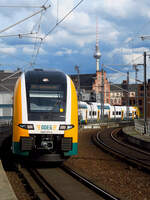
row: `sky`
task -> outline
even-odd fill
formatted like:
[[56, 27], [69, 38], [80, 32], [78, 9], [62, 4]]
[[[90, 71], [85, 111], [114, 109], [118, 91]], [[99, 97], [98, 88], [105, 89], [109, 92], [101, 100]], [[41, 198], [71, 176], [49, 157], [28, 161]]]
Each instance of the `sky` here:
[[[150, 59], [150, 32], [150, 0], [62, 0], [20, 0], [11, 0], [0, 0], [0, 70], [16, 70], [20, 68], [25, 71], [36, 68], [51, 69], [57, 69], [63, 71], [68, 74], [76, 74], [75, 66], [79, 66], [80, 74], [96, 73], [96, 61], [93, 56], [95, 51], [96, 37], [96, 20], [97, 22], [97, 35], [99, 42], [99, 46], [101, 54], [100, 63], [100, 69], [103, 67], [107, 74], [107, 79], [113, 83], [120, 83], [127, 78], [127, 73], [129, 70], [130, 83], [135, 83], [135, 71], [133, 67], [134, 64], [143, 64], [143, 53], [147, 51], [147, 79], [150, 79], [150, 71], [149, 67]], [[138, 65], [138, 79], [143, 81], [143, 65]], [[144, 36], [144, 40], [140, 39]]]

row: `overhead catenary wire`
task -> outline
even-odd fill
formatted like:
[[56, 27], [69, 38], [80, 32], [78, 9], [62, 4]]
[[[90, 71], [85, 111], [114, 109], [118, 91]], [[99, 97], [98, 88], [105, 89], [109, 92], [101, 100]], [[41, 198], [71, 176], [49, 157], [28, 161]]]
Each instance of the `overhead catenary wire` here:
[[61, 24], [73, 11], [85, 0], [82, 0], [74, 6], [62, 19], [57, 22], [56, 20], [56, 23], [47, 33], [42, 39], [39, 47], [37, 51], [37, 53], [36, 57], [37, 57], [40, 51], [41, 46], [44, 41], [48, 36], [50, 34], [54, 31], [59, 24]]
[[84, 0], [82, 0], [72, 8], [63, 18], [56, 23], [56, 25], [54, 25], [54, 27], [50, 29], [44, 37], [43, 40], [45, 40], [49, 34], [53, 31], [54, 31], [55, 28], [61, 23], [74, 11]]
[[[126, 64], [107, 64], [107, 66], [114, 66], [112, 65], [119, 66], [132, 66], [133, 65], [133, 61], [134, 62], [144, 56], [142, 55], [141, 55], [137, 57], [132, 60], [132, 63], [130, 62]], [[150, 51], [147, 51], [148, 54]]]
[[[41, 7], [42, 9], [39, 11], [24, 19], [20, 21], [15, 24], [8, 27], [2, 30], [1, 33], [18, 24], [21, 23], [26, 20], [41, 12], [40, 20], [41, 22], [42, 15], [45, 10], [50, 7], [50, 5], [46, 7], [45, 5], [48, 1], [49, 0], [46, 0], [45, 4]], [[36, 38], [36, 42], [39, 38], [42, 42], [42, 38], [37, 36], [38, 33], [40, 28], [40, 23], [38, 27], [38, 32], [34, 33], [33, 32], [33, 31], [29, 33], [14, 35], [10, 35], [13, 36], [18, 36], [20, 38], [24, 37], [35, 38], [35, 37], [29, 36], [30, 35], [36, 34]], [[22, 68], [24, 67], [20, 68], [18, 69], [20, 70], [18, 70], [14, 73], [9, 76], [2, 79], [1, 82], [7, 81], [7, 80], [12, 78], [13, 77], [17, 74], [22, 72]], [[28, 65], [23, 66], [27, 68], [31, 67], [31, 63], [28, 63]], [[0, 85], [0, 86], [8, 90], [9, 91], [10, 91], [7, 87], [3, 86], [2, 82]], [[8, 36], [4, 36], [2, 37], [6, 37]], [[39, 24], [39, 21], [38, 22]], [[33, 63], [32, 64], [33, 66]]]
[[38, 34], [36, 33], [26, 33], [28, 34], [24, 33], [26, 34], [17, 34], [7, 35], [3, 35], [1, 36], [0, 34], [0, 38], [5, 37], [18, 37], [20, 39], [25, 38], [29, 38], [36, 39], [34, 38], [41, 40], [42, 40], [42, 37], [35, 36], [31, 36], [29, 35]]
[[20, 69], [18, 70], [14, 73], [2, 79], [1, 78], [1, 82], [3, 82], [9, 79], [15, 75], [23, 71]]
[[57, 14], [56, 25], [58, 23], [59, 19], [59, 0], [57, 0]]
[[8, 27], [0, 31], [0, 33], [2, 33], [8, 30], [21, 23], [22, 23], [27, 20], [40, 13], [45, 10], [47, 10], [50, 6], [50, 5], [46, 7], [45, 6], [40, 10], [25, 18], [19, 21], [12, 25], [11, 25]]
[[[41, 21], [41, 17], [43, 12], [41, 12], [40, 20], [35, 24], [32, 29], [31, 31], [32, 33], [35, 27], [36, 27], [39, 22], [40, 21]], [[43, 7], [46, 7], [46, 5], [49, 0], [46, 0], [44, 4], [43, 3]], [[42, 7], [42, 6], [41, 5], [41, 7]]]
[[[35, 64], [35, 61], [39, 52], [40, 47], [42, 43], [42, 40], [44, 40], [40, 37], [41, 40], [39, 42], [38, 37], [39, 39], [38, 34], [39, 32], [41, 27], [41, 23], [44, 12], [45, 11], [42, 11], [40, 17], [40, 19], [39, 19], [37, 24], [33, 27], [32, 32], [34, 29], [34, 27], [35, 29], [38, 24], [38, 26], [35, 39], [33, 51], [31, 61], [30, 63], [31, 67]], [[49, 0], [46, 0], [44, 4], [43, 3], [44, 8]]]
[[[141, 57], [143, 57], [143, 54], [135, 58], [135, 59], [132, 60], [132, 63], [129, 62], [129, 63], [123, 65], [123, 64], [117, 64], [117, 66], [130, 66], [133, 67], [133, 62], [137, 61], [138, 59], [140, 59]], [[117, 70], [109, 67], [108, 66], [111, 66], [115, 64], [107, 64], [107, 65], [105, 65], [105, 67], [117, 72]], [[123, 74], [124, 73], [125, 74], [125, 72], [122, 72], [118, 70], [118, 72]], [[146, 51], [147, 54], [150, 53], [150, 51], [149, 50]], [[144, 65], [144, 60], [143, 63], [140, 64], [141, 66]], [[130, 78], [131, 80], [135, 80], [136, 79]], [[142, 82], [142, 81], [138, 80], [138, 82]], [[138, 64], [139, 65], [139, 64]], [[107, 67], [106, 66], [107, 66]]]
[[[35, 60], [36, 60], [36, 57], [38, 53], [39, 49], [40, 45], [41, 47], [42, 39], [43, 38], [39, 38], [41, 39], [39, 43], [38, 43], [38, 39], [38, 34], [40, 30], [40, 24], [43, 16], [43, 12], [42, 11], [40, 17], [37, 30], [36, 35], [34, 46], [32, 57], [32, 59], [30, 63], [32, 64], [30, 65], [33, 65]], [[48, 1], [44, 2], [47, 3], [47, 2]], [[38, 44], [39, 44], [39, 46], [38, 48]], [[37, 46], [37, 50], [36, 48]]]
[[[37, 35], [36, 36], [36, 37], [29, 36], [29, 34], [33, 35], [34, 34], [38, 34], [36, 33], [38, 32], [34, 33], [33, 32], [32, 30], [30, 33], [21, 34], [15, 35], [10, 35], [13, 36], [18, 36], [20, 38], [25, 37], [32, 38], [36, 38], [36, 42], [38, 39], [42, 40], [42, 38], [37, 36]], [[22, 70], [21, 69], [11, 75], [7, 77], [6, 77], [0, 81], [2, 81], [2, 82], [7, 80], [14, 76], [15, 75], [21, 72]], [[49, 1], [47, 0], [43, 6], [41, 7], [43, 8], [40, 12], [39, 10], [39, 14], [41, 12], [42, 13], [49, 7], [51, 6], [45, 7], [45, 4]], [[26, 66], [31, 67], [31, 63]], [[36, 13], [34, 15], [38, 13], [36, 11]], [[4, 36], [2, 37], [7, 37], [5, 36]], [[33, 61], [32, 64], [33, 66]], [[41, 15], [42, 17], [42, 14]], [[40, 18], [41, 20], [41, 17]], [[38, 29], [39, 31], [39, 28]]]
[[[23, 72], [22, 68], [23, 69], [23, 67], [21, 68], [18, 69], [20, 70], [18, 70], [14, 73], [2, 79], [1, 80], [0, 86], [9, 91], [10, 92], [12, 91], [1, 83], [8, 80], [8, 79], [12, 79], [12, 77], [13, 77], [19, 73]], [[28, 64], [27, 66], [29, 66], [27, 67], [25, 66], [27, 65], [24, 66], [26, 69], [32, 66]]]
[[16, 34], [2, 35], [0, 35], [0, 37], [24, 37], [22, 36], [33, 35], [37, 33], [35, 32], [27, 32], [29, 33], [24, 33]]
[[[22, 72], [22, 69], [19, 68], [19, 70], [9, 76], [2, 79], [1, 78], [1, 82], [2, 82], [6, 81], [14, 76], [19, 73]], [[36, 33], [38, 32], [35, 33], [31, 32], [29, 33], [14, 35], [11, 36], [18, 36], [20, 38], [24, 37], [28, 37], [33, 38], [32, 36], [28, 36], [26, 35], [33, 34], [38, 34]], [[43, 13], [44, 11], [45, 10], [49, 7], [45, 7], [45, 4], [49, 1], [47, 0], [43, 6], [42, 5], [42, 9], [43, 7], [46, 9], [43, 9], [39, 12]], [[27, 68], [31, 67], [31, 63], [29, 64], [29, 63], [23, 67], [28, 66]], [[37, 36], [37, 35], [36, 36], [36, 41], [38, 39], [42, 40], [42, 38]], [[38, 31], [39, 31], [40, 26], [39, 24]], [[8, 90], [10, 89], [5, 88]], [[4, 37], [6, 37], [5, 35]], [[2, 85], [1, 83], [0, 85]], [[41, 15], [42, 17], [42, 14]], [[41, 17], [40, 18], [41, 20]], [[33, 63], [32, 64], [33, 66]]]
[[119, 72], [121, 74], [125, 75], [126, 73], [125, 72], [121, 72], [121, 71], [108, 66], [109, 65], [103, 65], [104, 67], [112, 70], [112, 71]]
[[[62, 19], [58, 21], [54, 27], [50, 29], [47, 33], [41, 40], [38, 48], [37, 51], [35, 58], [37, 58], [38, 55], [41, 47], [42, 43], [52, 31], [54, 31], [57, 26], [61, 23], [75, 10], [84, 0], [82, 0], [74, 6]], [[24, 21], [41, 12], [45, 10], [50, 7], [50, 5], [47, 7], [43, 6], [45, 7], [41, 10], [35, 13], [31, 16], [27, 17], [29, 18], [24, 19]], [[26, 66], [26, 69], [30, 67], [34, 64], [35, 64], [35, 62], [33, 63], [28, 63], [27, 67], [28, 66], [27, 68]], [[20, 70], [11, 75], [11, 77], [22, 71], [21, 68]], [[10, 76], [6, 78], [0, 81], [5, 81], [10, 78]], [[11, 27], [16, 25], [16, 24], [21, 23], [20, 20], [19, 22], [14, 25], [11, 26]], [[5, 30], [7, 29], [8, 31], [9, 27], [5, 29]], [[45, 3], [46, 3], [49, 1], [47, 0]], [[1, 33], [3, 31], [5, 31], [3, 30], [1, 31], [0, 32]]]
[[32, 61], [30, 62], [31, 66], [36, 63], [35, 62], [35, 61], [39, 52], [42, 42], [42, 39], [39, 43], [39, 47], [37, 48], [37, 52], [35, 48], [35, 52], [36, 51], [35, 56], [33, 52], [32, 58]]
[[42, 6], [34, 6], [20, 5], [0, 5], [0, 8], [42, 8]]
[[124, 89], [113, 83], [109, 84], [112, 85], [117, 88], [119, 88], [119, 89], [128, 93], [130, 93], [128, 90]]
[[[137, 33], [132, 32], [128, 33], [132, 36], [128, 36], [128, 41], [125, 42], [128, 46], [130, 42], [131, 44], [131, 49], [132, 53], [131, 51], [132, 55], [132, 65], [133, 63], [136, 59], [133, 58], [134, 49], [133, 44], [133, 43], [136, 39], [141, 38], [142, 40], [142, 37], [140, 33], [141, 33], [141, 29], [142, 30], [146, 27], [147, 27], [148, 24], [150, 24], [150, 20], [149, 20], [145, 23], [141, 25], [143, 26], [140, 26], [136, 32]], [[136, 36], [133, 36], [134, 35]]]
[[[118, 70], [114, 69], [113, 68], [106, 65], [103, 66], [106, 68], [111, 69], [111, 70], [119, 73], [123, 75], [126, 75], [126, 72], [122, 72]], [[136, 80], [130, 77], [130, 80], [134, 80], [134, 81]]]
[[1, 87], [9, 92], [13, 92], [11, 90], [2, 84], [0, 84], [0, 88]]

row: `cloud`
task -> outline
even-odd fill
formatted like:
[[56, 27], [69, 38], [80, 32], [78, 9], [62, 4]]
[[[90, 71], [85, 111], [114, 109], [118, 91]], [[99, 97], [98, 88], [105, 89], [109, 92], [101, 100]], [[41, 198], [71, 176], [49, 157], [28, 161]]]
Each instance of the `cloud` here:
[[103, 0], [103, 4], [102, 6], [107, 14], [110, 14], [114, 16], [119, 17], [125, 18], [126, 17], [128, 12], [129, 12], [129, 9], [131, 9], [133, 2], [134, 1], [128, 0], [123, 0], [115, 1], [109, 0], [105, 0], [104, 2]]
[[119, 21], [123, 19], [130, 19], [136, 16], [146, 16], [148, 17], [150, 13], [149, 9], [150, 5], [150, 2], [147, 0], [140, 1], [130, 0], [118, 0], [120, 1], [114, 0], [115, 1], [109, 0], [104, 0], [98, 1], [100, 0], [95, 0], [94, 2], [89, 0], [89, 3], [88, 10], [92, 12], [93, 9], [93, 13], [96, 12], [97, 14], [101, 12], [101, 15], [106, 18], [110, 17], [110, 16], [117, 19]]
[[[93, 0], [95, 1], [87, 0], [82, 2], [78, 8], [73, 11], [69, 16], [51, 32], [51, 29], [55, 26], [57, 21], [63, 18], [80, 0], [66, 0], [60, 1], [52, 0], [48, 0], [46, 5], [51, 4], [51, 8], [41, 14], [31, 18], [25, 22], [18, 25], [1, 34], [0, 35], [9, 34], [30, 33], [31, 31], [38, 32], [38, 37], [45, 37], [49, 30], [51, 33], [46, 37], [40, 49], [40, 52], [37, 57], [37, 62], [41, 62], [42, 55], [44, 55], [44, 60], [49, 66], [49, 62], [57, 62], [57, 66], [62, 66], [62, 62], [64, 62], [64, 66], [69, 66], [74, 65], [76, 61], [81, 65], [86, 66], [83, 71], [83, 73], [87, 73], [87, 69], [94, 74], [95, 67], [93, 67], [94, 60], [93, 55], [95, 49], [96, 37], [96, 15], [98, 19], [98, 26], [100, 50], [102, 54], [101, 62], [106, 63], [121, 64], [133, 64], [143, 62], [143, 51], [148, 51], [148, 41], [142, 41], [136, 38], [140, 35], [150, 35], [150, 30], [149, 26], [150, 20], [150, 1], [148, 0], [139, 1], [131, 0], [100, 0]], [[10, 54], [23, 59], [30, 59], [29, 55], [33, 54], [35, 39], [24, 37], [20, 40], [14, 37], [0, 38], [1, 43], [0, 48], [0, 52], [10, 52]], [[0, 8], [0, 30], [1, 30], [9, 26], [41, 9], [38, 8]], [[15, 2], [11, 2], [7, 0], [1, 0], [0, 5], [42, 5], [47, 1], [43, 0], [29, 0], [31, 1], [23, 0], [15, 0]], [[63, 55], [75, 55], [66, 62]], [[9, 56], [8, 60], [13, 63], [13, 56]], [[56, 60], [54, 56], [60, 56], [60, 59]], [[65, 68], [66, 72], [71, 69]], [[124, 67], [124, 70], [130, 70], [128, 69]], [[113, 76], [115, 80], [114, 73]]]
[[144, 47], [140, 48], [142, 47], [138, 48], [117, 48], [112, 51], [109, 55], [110, 57], [114, 57], [112, 56], [118, 55], [122, 57], [124, 64], [128, 64], [132, 65], [134, 64], [143, 63], [143, 52], [145, 51], [149, 51], [149, 49]]
[[[35, 51], [33, 46], [26, 46], [22, 48], [22, 52], [29, 55], [35, 55], [37, 51], [37, 47]], [[42, 48], [40, 48], [40, 54], [42, 54], [42, 55], [46, 54], [46, 51]]]
[[[135, 4], [134, 0], [118, 0], [120, 1], [114, 0], [116, 1], [108, 0], [101, 0], [103, 1], [95, 0], [97, 1], [92, 1], [89, 6], [89, 9], [98, 12], [96, 13], [100, 12], [105, 13], [105, 17], [106, 15], [110, 16], [124, 18], [128, 16], [129, 12], [131, 12], [132, 9]], [[137, 1], [136, 3], [138, 4]]]
[[[0, 26], [0, 30], [2, 30], [10, 26], [13, 26], [7, 30], [3, 32], [3, 34], [18, 33], [26, 33], [32, 31], [33, 27], [38, 23], [43, 16], [47, 10], [46, 11], [42, 13], [42, 17], [41, 17], [41, 13], [38, 14], [29, 18], [28, 17], [36, 13], [36, 12], [41, 10], [40, 5], [41, 7], [43, 5], [45, 1], [43, 0], [39, 0], [39, 3], [36, 2], [38, 1], [32, 0], [28, 2], [24, 0], [20, 1], [11, 2], [7, 0], [4, 0], [0, 2], [0, 5], [9, 5], [6, 8], [0, 7], [0, 20], [1, 22]], [[36, 8], [22, 7], [24, 6], [39, 6], [39, 7], [40, 8]], [[25, 18], [26, 20], [18, 24], [19, 21], [24, 20]], [[16, 7], [14, 6], [19, 6], [21, 7]], [[26, 19], [27, 18], [29, 19]]]
[[[52, 7], [53, 9], [51, 11], [54, 17], [57, 18], [57, 16], [60, 21], [72, 8], [73, 8], [74, 4], [73, 0], [71, 0], [59, 1], [58, 5], [57, 6], [57, 1], [54, 0], [50, 2], [52, 2]], [[58, 10], [58, 14], [57, 12]]]
[[[70, 21], [69, 23], [67, 22], [65, 23], [59, 27], [46, 38], [46, 43], [47, 41], [49, 45], [53, 46], [57, 46], [59, 42], [60, 45], [65, 45], [70, 44], [78, 46], [83, 47], [88, 44], [95, 43], [96, 41], [96, 23], [93, 23], [90, 19], [87, 14], [83, 13], [82, 13], [81, 17], [79, 14], [78, 14], [74, 16], [75, 20]], [[99, 38], [100, 42], [108, 42], [111, 44], [118, 42], [118, 38], [120, 34], [120, 33], [117, 29], [114, 24], [108, 21], [104, 20], [100, 20], [99, 29]], [[85, 16], [85, 23], [84, 22], [84, 18]], [[87, 18], [89, 20], [86, 20], [86, 16]], [[82, 18], [82, 14], [84, 16]], [[82, 20], [79, 19], [81, 18]]]
[[69, 49], [65, 48], [60, 49], [62, 50], [56, 52], [55, 55], [60, 56], [66, 55], [70, 55], [78, 53], [76, 50]]
[[4, 46], [6, 45], [0, 45], [0, 53], [4, 54], [2, 53], [7, 54], [15, 54], [17, 52], [15, 47], [7, 46], [8, 45]]

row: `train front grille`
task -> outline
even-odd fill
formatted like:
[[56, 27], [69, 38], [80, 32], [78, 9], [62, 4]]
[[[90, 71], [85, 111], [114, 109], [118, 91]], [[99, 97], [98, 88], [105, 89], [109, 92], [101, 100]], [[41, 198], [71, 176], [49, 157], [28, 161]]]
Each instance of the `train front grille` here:
[[65, 139], [63, 135], [58, 135], [50, 134], [52, 135], [44, 134], [33, 134], [35, 135], [30, 135], [30, 137], [21, 137], [20, 140], [20, 147], [21, 151], [28, 151], [43, 152], [48, 153], [53, 152], [57, 153], [66, 152], [72, 150], [72, 139], [71, 137], [66, 138]]

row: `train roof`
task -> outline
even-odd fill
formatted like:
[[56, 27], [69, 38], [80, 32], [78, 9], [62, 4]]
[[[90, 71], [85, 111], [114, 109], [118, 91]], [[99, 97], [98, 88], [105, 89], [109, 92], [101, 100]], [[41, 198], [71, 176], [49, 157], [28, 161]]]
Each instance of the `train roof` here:
[[47, 70], [49, 71], [41, 70], [34, 70], [32, 71], [27, 71], [25, 74], [25, 78], [28, 83], [39, 84], [46, 83], [48, 84], [53, 83], [51, 84], [59, 83], [61, 84], [66, 83], [66, 74], [60, 71], [56, 70]]

